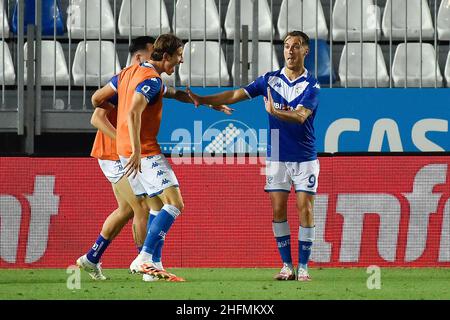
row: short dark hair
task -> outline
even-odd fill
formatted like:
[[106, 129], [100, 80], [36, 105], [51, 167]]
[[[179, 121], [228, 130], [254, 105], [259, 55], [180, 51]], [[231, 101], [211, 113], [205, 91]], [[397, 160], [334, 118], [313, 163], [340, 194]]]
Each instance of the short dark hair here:
[[131, 42], [129, 48], [129, 52], [132, 57], [137, 51], [146, 49], [148, 44], [154, 44], [155, 40], [155, 38], [150, 36], [141, 36], [131, 40]]
[[284, 43], [287, 39], [289, 37], [299, 37], [303, 40], [304, 44], [305, 45], [309, 47], [309, 38], [307, 34], [301, 31], [295, 30], [290, 32], [284, 37], [283, 42]]
[[163, 34], [159, 36], [156, 40], [154, 44], [154, 50], [151, 57], [152, 61], [161, 61], [163, 58], [163, 54], [166, 53], [172, 56], [178, 49], [184, 45], [181, 39], [170, 33], [166, 33], [168, 34]]

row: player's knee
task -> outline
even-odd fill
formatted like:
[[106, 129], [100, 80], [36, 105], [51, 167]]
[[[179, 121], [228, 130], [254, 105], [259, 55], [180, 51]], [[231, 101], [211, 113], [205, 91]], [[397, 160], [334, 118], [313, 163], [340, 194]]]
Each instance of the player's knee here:
[[144, 212], [148, 212], [150, 209], [150, 208], [145, 198], [140, 198], [139, 200], [139, 204], [142, 209]]
[[184, 204], [183, 200], [179, 199], [181, 200], [172, 201], [168, 201], [170, 202], [166, 203], [177, 208], [180, 212], [180, 213], [183, 212], [184, 208]]
[[127, 221], [133, 218], [134, 214], [132, 208], [127, 206], [128, 207], [120, 208], [117, 212], [118, 216], [123, 220], [125, 220]]
[[180, 212], [180, 213], [183, 212], [184, 208], [184, 202], [181, 196], [177, 196], [173, 197], [166, 197], [166, 199], [165, 204], [170, 205], [177, 208]]
[[286, 220], [287, 216], [287, 210], [285, 206], [279, 205], [281, 206], [274, 206], [273, 209], [273, 213], [274, 221], [282, 221]]
[[306, 202], [303, 202], [297, 203], [297, 209], [300, 213], [308, 215], [312, 215], [313, 213], [313, 207], [311, 203], [304, 201]]
[[307, 207], [303, 207], [298, 209], [300, 217], [304, 217], [309, 221], [313, 219], [314, 215], [312, 208]]
[[273, 203], [272, 206], [273, 212], [279, 214], [279, 213], [283, 213], [287, 211], [287, 208], [285, 204], [283, 203]]

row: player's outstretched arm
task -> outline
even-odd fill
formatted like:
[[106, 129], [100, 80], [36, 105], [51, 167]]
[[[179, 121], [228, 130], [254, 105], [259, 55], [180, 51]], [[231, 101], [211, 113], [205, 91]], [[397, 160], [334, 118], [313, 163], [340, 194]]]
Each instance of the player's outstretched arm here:
[[[178, 101], [188, 103], [192, 103], [197, 107], [200, 105], [195, 105], [195, 103], [191, 98], [188, 93], [189, 92], [177, 90], [175, 88], [171, 87], [167, 87], [167, 89], [164, 95], [165, 98], [175, 99]], [[209, 107], [215, 110], [220, 112], [224, 112], [226, 114], [231, 115], [234, 110], [226, 105], [221, 105], [217, 106], [207, 105]]]
[[109, 112], [111, 111], [113, 107], [111, 104], [107, 103], [101, 107], [95, 108], [95, 109], [91, 118], [91, 125], [92, 125], [109, 137], [113, 139], [116, 139], [116, 130], [107, 117]]
[[264, 97], [265, 106], [268, 113], [282, 120], [303, 124], [312, 112], [311, 110], [306, 108], [302, 106], [292, 111], [285, 111], [277, 110], [274, 106], [273, 99], [271, 95], [270, 88], [267, 88], [267, 97], [268, 98]]
[[167, 86], [166, 92], [164, 94], [164, 98], [174, 99], [181, 102], [188, 103], [193, 103], [192, 99], [189, 96], [185, 91], [178, 90], [172, 87]]
[[240, 89], [225, 91], [217, 94], [206, 96], [201, 96], [194, 93], [187, 87], [186, 91], [196, 106], [205, 105], [219, 106], [222, 105], [229, 105], [245, 100], [249, 98], [246, 93], [244, 89]]
[[137, 175], [138, 171], [141, 172], [141, 144], [140, 140], [141, 122], [141, 116], [144, 110], [148, 103], [144, 95], [136, 91], [133, 96], [130, 110], [128, 114], [127, 120], [129, 131], [131, 145], [132, 149], [132, 153], [130, 157], [128, 162], [124, 168], [126, 177], [133, 176], [133, 178]]

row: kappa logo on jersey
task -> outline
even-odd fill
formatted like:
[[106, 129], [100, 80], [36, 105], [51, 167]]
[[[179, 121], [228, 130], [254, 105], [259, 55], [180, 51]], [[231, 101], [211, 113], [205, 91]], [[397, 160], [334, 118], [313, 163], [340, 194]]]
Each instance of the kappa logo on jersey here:
[[163, 179], [162, 181], [162, 185], [168, 184], [170, 181], [167, 179]]
[[309, 82], [305, 81], [297, 83], [295, 86], [291, 86], [287, 83], [277, 76], [270, 76], [267, 83], [274, 90], [285, 100], [289, 103], [293, 101], [299, 97], [305, 90], [309, 84]]

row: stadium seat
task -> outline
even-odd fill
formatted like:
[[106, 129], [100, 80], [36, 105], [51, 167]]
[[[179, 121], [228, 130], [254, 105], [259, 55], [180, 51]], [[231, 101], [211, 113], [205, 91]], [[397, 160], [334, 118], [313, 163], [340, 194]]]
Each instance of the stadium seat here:
[[[172, 25], [175, 32], [175, 25], [176, 27], [176, 35], [183, 39], [189, 39], [189, 12], [191, 11], [191, 38], [193, 40], [199, 40], [204, 38], [205, 11], [204, 0], [197, 1], [187, 0], [178, 0], [176, 6], [176, 22], [174, 17]], [[219, 39], [220, 21], [216, 4], [214, 0], [206, 0], [206, 39]], [[189, 11], [189, 4], [191, 4], [191, 9]]]
[[[429, 6], [427, 0], [407, 0], [407, 38], [417, 40], [419, 39], [422, 26], [422, 39], [432, 39], [434, 35], [434, 29]], [[384, 11], [382, 23], [383, 34], [389, 39], [391, 32], [391, 5], [392, 7], [392, 39], [404, 39], [405, 35], [405, 18], [406, 0], [387, 0]], [[420, 5], [422, 1], [422, 25], [420, 20]]]
[[[0, 33], [0, 38], [9, 38], [9, 28], [8, 17], [3, 6], [3, 1], [0, 1]], [[2, 21], [3, 19], [3, 22], [1, 22]]]
[[[55, 77], [54, 70], [56, 70], [56, 85], [67, 85], [69, 77], [68, 69], [61, 44], [56, 40], [56, 61], [55, 59], [54, 51], [55, 49], [55, 41], [47, 40], [43, 40], [41, 43], [41, 85], [53, 85]], [[24, 48], [24, 54], [25, 60], [27, 59], [28, 43], [25, 43]], [[27, 80], [27, 71], [26, 64], [25, 62], [24, 71], [24, 75], [25, 83]], [[55, 68], [55, 61], [57, 66]]]
[[[215, 86], [219, 84], [219, 46], [218, 42], [210, 41], [206, 41], [206, 56], [204, 52], [204, 41], [193, 41], [190, 43], [186, 43], [184, 47], [184, 63], [180, 65], [179, 74], [182, 85], [187, 85], [189, 81], [189, 64], [190, 56], [192, 57], [191, 74], [191, 86], [203, 86], [204, 70], [204, 65], [206, 62], [206, 86]], [[221, 85], [228, 85], [230, 80], [224, 56], [223, 50], [220, 47], [221, 53], [221, 59], [220, 63], [221, 71]]]
[[[315, 38], [316, 30], [316, 2], [318, 7], [318, 26], [317, 30], [318, 34], [317, 38], [322, 39], [327, 39], [328, 35], [328, 30], [321, 2], [316, 0], [302, 0], [298, 1], [294, 0], [284, 0], [281, 4], [280, 11], [277, 24], [281, 40], [287, 35], [287, 30], [301, 30], [307, 34], [310, 38]], [[286, 23], [288, 23], [288, 28], [286, 28]]]
[[[64, 33], [63, 18], [62, 18], [60, 2], [61, 1], [57, 0], [56, 5], [56, 14], [55, 16], [54, 0], [42, 0], [42, 35], [54, 35], [54, 23], [56, 18], [56, 35], [63, 35]], [[35, 24], [35, 0], [25, 0], [24, 13], [24, 34], [26, 34], [28, 24]], [[11, 28], [13, 33], [17, 34], [17, 29], [18, 9], [17, 7], [18, 1], [16, 1], [13, 16]]]
[[[420, 43], [408, 43], [406, 47], [405, 42], [398, 45], [395, 53], [393, 62], [392, 73], [393, 80], [396, 87], [403, 87], [405, 84], [405, 79], [406, 71], [405, 58], [407, 58], [407, 87], [420, 87]], [[435, 83], [435, 69], [436, 65], [435, 56], [435, 49], [430, 43], [422, 43], [422, 87], [434, 87]], [[439, 67], [437, 67], [437, 86], [442, 87], [442, 76]]]
[[320, 84], [330, 84], [330, 75], [331, 73], [332, 83], [336, 81], [336, 76], [334, 71], [330, 64], [330, 48], [325, 40], [317, 39], [317, 49], [318, 54], [317, 63], [317, 75], [315, 75], [315, 50], [316, 52], [315, 43], [316, 40], [311, 39], [309, 45], [310, 49], [309, 53], [305, 59], [305, 66], [309, 72], [315, 76], [318, 80]]
[[[363, 43], [362, 57], [363, 59], [363, 69], [362, 71], [363, 87], [374, 87], [378, 78], [377, 87], [389, 87], [389, 77], [387, 71], [385, 62], [380, 45], [373, 43]], [[339, 75], [342, 86], [356, 87], [360, 87], [361, 67], [361, 43], [348, 43], [344, 47], [341, 55], [339, 67]], [[348, 55], [348, 68], [347, 65], [347, 53]]]
[[[258, 0], [258, 16], [259, 36], [259, 40], [271, 40], [271, 31], [273, 35], [274, 33], [271, 22], [272, 20], [270, 9], [268, 5], [267, 0]], [[253, 6], [252, 1], [241, 1], [241, 25], [248, 25], [249, 39], [252, 39], [253, 10]], [[225, 21], [226, 39], [234, 39], [235, 9], [235, 0], [230, 0], [227, 11]]]
[[[12, 85], [15, 83], [15, 79], [16, 77], [13, 63], [10, 51], [7, 43], [3, 41], [0, 41], [0, 61], [2, 61], [2, 63], [0, 63], [0, 85]], [[4, 62], [4, 69], [3, 66], [3, 60]], [[4, 57], [3, 54], [3, 50], [4, 52]]]
[[[145, 36], [143, 35], [157, 36], [163, 33], [169, 33], [170, 31], [169, 21], [166, 8], [164, 1], [158, 0], [132, 0], [131, 13], [132, 17], [131, 22], [131, 34], [135, 36]], [[122, 3], [119, 15], [118, 24], [119, 31], [121, 35], [130, 35], [130, 0], [123, 0]]]
[[450, 2], [448, 1], [441, 1], [441, 2], [438, 13], [437, 20], [437, 26], [438, 36], [439, 40], [450, 40]]
[[[85, 42], [81, 41], [78, 45], [76, 51], [73, 63], [72, 71], [75, 85], [84, 85], [84, 74], [86, 73], [86, 86], [94, 86], [98, 85], [99, 76], [101, 79], [101, 86], [107, 83], [113, 75], [120, 71], [121, 68], [117, 54], [114, 48], [113, 42], [107, 41], [101, 41], [101, 76], [99, 73], [100, 60], [99, 53], [100, 48], [99, 41], [86, 41], [86, 71], [85, 70]], [[114, 55], [116, 63], [114, 66]]]
[[362, 35], [363, 41], [375, 41], [375, 31], [379, 40], [381, 35], [380, 22], [380, 13], [379, 8], [375, 6], [373, 0], [336, 0], [333, 11], [333, 40], [338, 41], [345, 41], [346, 33], [347, 8], [346, 7], [348, 4], [348, 19], [347, 23], [348, 31], [347, 33], [348, 37], [348, 41], [360, 41], [361, 33], [361, 14], [363, 21], [363, 31]]
[[[72, 38], [79, 39], [84, 39], [85, 27], [86, 29], [86, 39], [98, 39], [100, 34], [100, 25], [101, 27], [101, 35], [103, 39], [111, 39], [114, 37], [115, 29], [115, 23], [111, 7], [108, 0], [72, 0], [67, 10], [67, 28]], [[100, 9], [101, 11], [101, 24], [100, 21]], [[85, 10], [86, 12], [86, 17], [87, 21], [85, 21]]]
[[446, 82], [447, 87], [450, 87], [450, 50], [447, 56], [445, 67], [445, 71], [444, 71]]
[[[271, 49], [271, 42], [258, 42], [258, 64], [257, 77], [269, 71], [272, 71], [280, 69], [280, 66], [276, 55], [275, 48]], [[248, 81], [249, 83], [254, 80], [252, 74], [253, 67], [252, 58], [252, 42], [248, 42], [248, 60], [249, 64], [248, 73]], [[234, 75], [234, 70], [235, 66], [233, 63], [231, 75]], [[271, 66], [271, 50], [272, 52], [273, 63]], [[242, 56], [242, 43], [241, 45], [241, 58]], [[241, 67], [242, 69], [242, 62]]]

